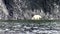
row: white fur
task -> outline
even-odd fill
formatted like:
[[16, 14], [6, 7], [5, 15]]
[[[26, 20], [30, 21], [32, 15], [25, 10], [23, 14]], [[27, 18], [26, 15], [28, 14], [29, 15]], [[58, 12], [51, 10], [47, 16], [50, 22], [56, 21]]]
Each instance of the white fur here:
[[39, 15], [34, 15], [32, 18], [32, 20], [40, 20], [40, 18], [43, 18]]

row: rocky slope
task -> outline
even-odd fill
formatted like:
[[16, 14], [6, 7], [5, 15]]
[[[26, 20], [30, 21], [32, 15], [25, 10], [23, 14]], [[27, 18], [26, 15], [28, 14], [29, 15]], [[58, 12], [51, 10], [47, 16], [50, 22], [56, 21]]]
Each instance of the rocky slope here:
[[[59, 6], [60, 0], [3, 0], [3, 1], [4, 3], [2, 4], [5, 4], [6, 8], [4, 9], [6, 10], [7, 7], [8, 11], [8, 15], [9, 14], [7, 17], [9, 19], [17, 20], [18, 19], [30, 19], [34, 16], [32, 15], [41, 15], [43, 19], [60, 19], [60, 4]], [[5, 16], [7, 15], [3, 15]], [[3, 11], [4, 11], [4, 10], [3, 9]], [[4, 13], [3, 12], [3, 14], [4, 14]], [[2, 0], [1, 0], [1, 1], [2, 1]], [[5, 18], [5, 17], [4, 17], [4, 18]]]

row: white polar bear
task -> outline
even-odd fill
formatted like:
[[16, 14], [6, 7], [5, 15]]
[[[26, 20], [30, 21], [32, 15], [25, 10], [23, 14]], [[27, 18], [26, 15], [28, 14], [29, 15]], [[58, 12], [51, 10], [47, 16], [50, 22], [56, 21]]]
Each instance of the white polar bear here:
[[42, 17], [39, 15], [35, 15], [30, 19], [35, 20], [40, 20]]

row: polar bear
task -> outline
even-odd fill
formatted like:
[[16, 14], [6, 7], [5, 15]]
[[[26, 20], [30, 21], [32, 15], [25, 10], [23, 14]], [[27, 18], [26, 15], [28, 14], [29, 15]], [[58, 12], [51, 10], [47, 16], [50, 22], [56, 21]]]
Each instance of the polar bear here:
[[35, 20], [40, 20], [42, 17], [39, 15], [35, 15], [30, 19]]

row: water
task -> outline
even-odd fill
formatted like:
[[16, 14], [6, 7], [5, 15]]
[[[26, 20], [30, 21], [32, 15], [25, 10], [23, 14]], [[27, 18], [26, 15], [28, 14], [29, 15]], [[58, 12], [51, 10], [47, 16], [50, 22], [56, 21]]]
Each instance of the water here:
[[39, 23], [27, 23], [23, 22], [25, 23], [17, 22], [13, 23], [15, 22], [0, 22], [0, 34], [60, 34], [60, 23], [58, 22], [51, 22], [43, 23], [37, 24]]

